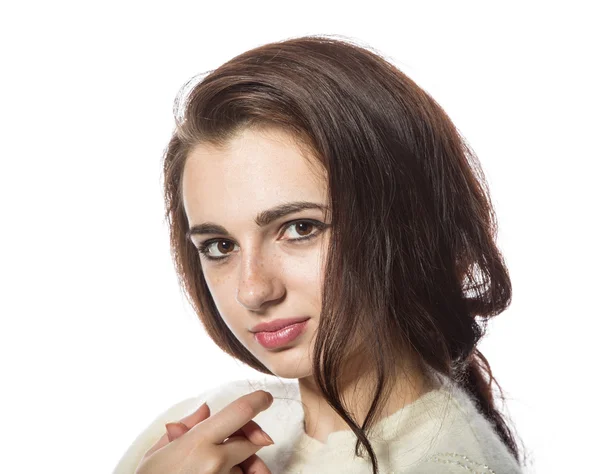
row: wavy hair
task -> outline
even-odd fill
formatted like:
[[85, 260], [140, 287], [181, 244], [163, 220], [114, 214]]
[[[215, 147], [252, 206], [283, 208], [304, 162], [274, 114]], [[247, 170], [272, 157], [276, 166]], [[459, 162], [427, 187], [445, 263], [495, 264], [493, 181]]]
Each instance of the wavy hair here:
[[[416, 354], [420, 362], [455, 381], [466, 389], [518, 463], [519, 451], [513, 435], [495, 402], [492, 383], [502, 392], [485, 357], [476, 347], [486, 330], [487, 321], [507, 309], [512, 299], [511, 281], [502, 256], [495, 243], [497, 226], [487, 184], [477, 158], [439, 104], [419, 86], [372, 48], [328, 35], [312, 35], [263, 45], [243, 53], [204, 75], [199, 82], [194, 78], [180, 89], [174, 108], [176, 126], [164, 154], [164, 194], [172, 255], [179, 282], [208, 334], [223, 351], [262, 373], [274, 375], [242, 345], [222, 320], [205, 281], [197, 251], [186, 235], [189, 226], [182, 202], [182, 174], [189, 151], [199, 143], [223, 146], [241, 130], [251, 127], [276, 127], [289, 133], [301, 147], [317, 159], [326, 172], [331, 210], [331, 231], [322, 292], [322, 311], [315, 340], [313, 370], [316, 382], [329, 403], [357, 435], [356, 456], [362, 443], [370, 456], [374, 473], [378, 473], [377, 460], [367, 435], [388, 394], [399, 350], [408, 348]], [[377, 379], [373, 402], [363, 426], [358, 425], [343, 405], [336, 377], [349, 354], [346, 343], [359, 328], [366, 348], [375, 363]]]

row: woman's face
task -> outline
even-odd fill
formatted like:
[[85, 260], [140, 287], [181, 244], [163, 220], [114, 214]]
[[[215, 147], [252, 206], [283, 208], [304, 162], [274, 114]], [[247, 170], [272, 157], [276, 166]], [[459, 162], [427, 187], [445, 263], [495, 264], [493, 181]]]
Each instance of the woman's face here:
[[[183, 201], [190, 229], [190, 239], [196, 248], [204, 250], [204, 254], [199, 252], [203, 273], [217, 308], [224, 321], [240, 342], [274, 374], [284, 378], [301, 378], [311, 374], [312, 344], [321, 309], [321, 289], [329, 230], [326, 226], [327, 186], [324, 174], [309, 166], [306, 159], [285, 132], [272, 129], [266, 131], [245, 130], [221, 149], [206, 145], [196, 146], [188, 156], [183, 175]], [[275, 348], [267, 348], [259, 343], [251, 329], [259, 323], [299, 317], [309, 318], [302, 333], [293, 340]], [[268, 215], [280, 205], [298, 203], [312, 203], [318, 207], [303, 209], [281, 215]]]

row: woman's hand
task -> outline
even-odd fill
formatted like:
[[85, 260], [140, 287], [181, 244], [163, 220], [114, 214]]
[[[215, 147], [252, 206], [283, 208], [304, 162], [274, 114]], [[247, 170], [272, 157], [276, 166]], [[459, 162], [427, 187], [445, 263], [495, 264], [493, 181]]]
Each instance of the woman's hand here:
[[178, 422], [165, 424], [167, 432], [145, 453], [134, 474], [184, 474], [272, 474], [267, 466], [255, 453], [262, 447], [272, 444], [257, 423], [252, 420], [256, 415], [270, 406], [272, 402], [272, 396], [263, 390], [259, 390], [238, 398], [212, 417], [208, 406], [204, 404], [193, 413]]

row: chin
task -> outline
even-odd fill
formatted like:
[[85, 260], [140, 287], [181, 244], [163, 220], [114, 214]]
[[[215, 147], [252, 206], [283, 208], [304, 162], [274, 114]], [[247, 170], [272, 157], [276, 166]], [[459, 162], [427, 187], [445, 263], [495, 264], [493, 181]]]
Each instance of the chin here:
[[291, 370], [282, 369], [284, 370], [277, 370], [273, 368], [269, 368], [273, 374], [273, 375], [283, 379], [301, 379], [309, 376], [313, 372], [309, 371], [303, 371], [295, 370], [292, 368], [288, 368]]
[[270, 352], [266, 354], [255, 355], [275, 376], [286, 379], [300, 379], [312, 375], [312, 366], [309, 358], [306, 354], [302, 354], [299, 350], [293, 350], [301, 348], [297, 347], [279, 352]]

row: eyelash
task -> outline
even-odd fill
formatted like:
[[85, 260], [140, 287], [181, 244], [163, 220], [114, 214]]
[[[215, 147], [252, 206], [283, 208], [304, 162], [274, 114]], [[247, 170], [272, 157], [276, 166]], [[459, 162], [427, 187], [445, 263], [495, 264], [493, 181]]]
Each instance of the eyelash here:
[[[285, 230], [294, 225], [304, 223], [309, 223], [317, 228], [316, 232], [307, 236], [299, 238], [287, 239], [294, 242], [301, 241], [307, 241], [312, 239], [319, 235], [321, 232], [327, 225], [321, 222], [313, 220], [294, 220], [296, 221], [289, 222], [284, 225]], [[227, 256], [221, 257], [213, 257], [208, 254], [210, 245], [219, 242], [226, 241], [226, 239], [213, 239], [200, 243], [197, 249], [201, 256], [201, 257], [211, 261], [221, 261], [227, 259]]]

